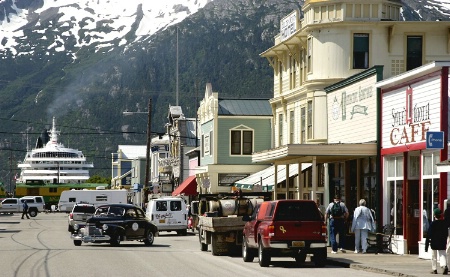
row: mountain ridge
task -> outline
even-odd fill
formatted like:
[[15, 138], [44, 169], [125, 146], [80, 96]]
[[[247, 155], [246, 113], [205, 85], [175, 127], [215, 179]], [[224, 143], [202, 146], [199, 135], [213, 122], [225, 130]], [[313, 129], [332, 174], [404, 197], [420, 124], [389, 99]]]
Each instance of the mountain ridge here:
[[[148, 18], [149, 10], [145, 0], [126, 1], [134, 5], [114, 7], [115, 14], [97, 13], [94, 4], [125, 3], [119, 0], [102, 1], [98, 0], [69, 0], [72, 6], [75, 2], [83, 12], [82, 17], [63, 15], [62, 10], [74, 11], [75, 6], [60, 7], [56, 4], [69, 1], [4, 0], [0, 4], [0, 55], [1, 59], [0, 68], [0, 129], [3, 133], [3, 140], [11, 141], [9, 151], [0, 151], [0, 161], [5, 165], [11, 156], [15, 164], [23, 159], [26, 149], [42, 130], [50, 124], [53, 116], [57, 116], [57, 127], [61, 130], [63, 143], [79, 149], [94, 160], [94, 174], [110, 175], [111, 153], [117, 151], [118, 144], [145, 144], [146, 116], [139, 115], [128, 117], [123, 116], [122, 111], [147, 112], [148, 100], [152, 99], [152, 130], [154, 134], [163, 132], [169, 105], [175, 105], [177, 56], [178, 52], [179, 92], [179, 103], [187, 117], [195, 117], [198, 104], [203, 95], [205, 83], [210, 82], [220, 97], [245, 98], [271, 98], [273, 94], [273, 72], [265, 59], [258, 55], [272, 46], [274, 37], [279, 31], [279, 20], [295, 9], [301, 9], [303, 1], [204, 0], [200, 1], [171, 0], [166, 12], [156, 13], [158, 26], [146, 26], [153, 18]], [[424, 7], [423, 1], [404, 1], [403, 15], [416, 20], [434, 20], [446, 17], [446, 1], [432, 1], [436, 4], [428, 9]], [[11, 177], [11, 169], [4, 165], [0, 170], [0, 180]], [[18, 20], [13, 14], [22, 12], [27, 24], [14, 25]], [[0, 148], [7, 149], [5, 142], [0, 142]], [[171, 12], [174, 17], [163, 17]], [[89, 3], [89, 7], [80, 3]], [[121, 10], [122, 16], [116, 14]]]

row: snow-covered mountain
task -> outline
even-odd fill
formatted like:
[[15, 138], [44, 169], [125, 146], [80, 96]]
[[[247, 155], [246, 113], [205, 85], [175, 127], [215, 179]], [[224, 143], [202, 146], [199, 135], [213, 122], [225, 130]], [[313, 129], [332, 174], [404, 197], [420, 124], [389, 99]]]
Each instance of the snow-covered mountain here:
[[[87, 45], [95, 44], [98, 50], [113, 45], [123, 45], [128, 44], [143, 37], [147, 37], [174, 24], [178, 23], [187, 17], [194, 14], [212, 0], [166, 0], [162, 1], [152, 0], [42, 0], [35, 1], [11, 0], [0, 0], [0, 52], [9, 51], [14, 55], [21, 54], [33, 54], [33, 47], [24, 50], [23, 43], [34, 44], [33, 39], [46, 40], [52, 40], [51, 44], [47, 46], [49, 51], [71, 51]], [[74, 42], [70, 47], [65, 47], [68, 42]]]
[[[152, 101], [152, 132], [164, 132], [168, 106], [175, 105], [175, 91], [179, 90], [179, 104], [187, 117], [194, 117], [205, 83], [212, 83], [214, 91], [219, 92], [221, 97], [245, 98], [269, 98], [273, 96], [273, 72], [265, 59], [258, 55], [273, 46], [274, 38], [279, 32], [280, 19], [295, 9], [300, 9], [305, 1], [295, 0], [0, 0], [0, 134], [0, 149], [4, 138], [14, 142], [14, 151], [0, 151], [0, 164], [9, 164], [10, 159], [17, 161], [22, 159], [30, 139], [34, 140], [54, 115], [60, 123], [65, 141], [70, 141], [72, 148], [79, 148], [88, 156], [93, 157], [96, 170], [108, 172], [102, 176], [109, 176], [111, 154], [121, 144], [146, 144], [147, 121], [140, 118], [123, 116], [123, 110], [146, 111], [150, 98]], [[403, 20], [450, 20], [450, 0], [401, 0]], [[0, 167], [0, 180], [9, 173], [7, 169]]]
[[[104, 0], [0, 0], [0, 54], [16, 55], [33, 54], [36, 48], [40, 47], [39, 41], [48, 41], [52, 43], [43, 43], [47, 49], [47, 55], [52, 55], [52, 51], [59, 52], [66, 51], [76, 59], [75, 52], [83, 46], [95, 45], [97, 50], [109, 51], [113, 46], [126, 46], [142, 39], [147, 39], [152, 35], [191, 16], [214, 0]], [[449, 21], [450, 13], [450, 0], [403, 0], [404, 7], [402, 14], [407, 20], [428, 20], [432, 17]], [[298, 1], [299, 8], [304, 1]], [[0, 56], [4, 59], [5, 55]]]

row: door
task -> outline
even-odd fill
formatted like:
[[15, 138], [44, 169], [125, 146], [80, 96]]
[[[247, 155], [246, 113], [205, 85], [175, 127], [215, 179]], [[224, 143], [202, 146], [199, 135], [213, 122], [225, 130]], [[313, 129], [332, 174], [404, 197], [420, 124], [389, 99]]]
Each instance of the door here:
[[18, 207], [18, 200], [16, 199], [5, 199], [2, 203], [2, 207], [0, 211], [4, 213], [9, 212], [15, 212], [22, 211], [21, 207]]
[[406, 193], [407, 201], [406, 205], [407, 209], [406, 214], [406, 224], [404, 225], [406, 229], [407, 241], [407, 249], [410, 254], [418, 254], [418, 241], [420, 241], [419, 234], [419, 221], [420, 217], [419, 194], [419, 180], [408, 180]]
[[255, 234], [256, 234], [259, 221], [257, 219], [257, 215], [259, 211], [261, 205], [259, 203], [255, 208], [252, 215], [251, 216], [249, 221], [245, 224], [244, 228], [245, 238], [249, 246], [255, 247], [257, 246]]

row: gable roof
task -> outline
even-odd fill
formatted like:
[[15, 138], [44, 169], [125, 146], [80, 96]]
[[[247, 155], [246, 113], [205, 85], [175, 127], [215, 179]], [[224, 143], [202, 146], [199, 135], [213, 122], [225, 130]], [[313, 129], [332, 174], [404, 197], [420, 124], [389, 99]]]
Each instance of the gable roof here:
[[243, 116], [272, 116], [272, 109], [268, 99], [218, 99], [218, 115]]

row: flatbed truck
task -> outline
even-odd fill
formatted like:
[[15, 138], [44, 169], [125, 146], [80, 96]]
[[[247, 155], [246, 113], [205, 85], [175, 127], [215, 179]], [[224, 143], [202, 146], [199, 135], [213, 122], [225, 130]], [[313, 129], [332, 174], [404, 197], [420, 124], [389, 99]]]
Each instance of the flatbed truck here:
[[198, 223], [197, 227], [199, 238], [200, 247], [201, 251], [207, 251], [210, 244], [211, 246], [211, 252], [213, 256], [222, 255], [237, 255], [241, 253], [243, 230], [245, 223], [242, 217], [251, 215], [256, 205], [261, 202], [270, 200], [272, 194], [268, 192], [251, 192], [253, 193], [225, 194], [203, 194], [199, 195], [198, 216]]

